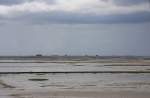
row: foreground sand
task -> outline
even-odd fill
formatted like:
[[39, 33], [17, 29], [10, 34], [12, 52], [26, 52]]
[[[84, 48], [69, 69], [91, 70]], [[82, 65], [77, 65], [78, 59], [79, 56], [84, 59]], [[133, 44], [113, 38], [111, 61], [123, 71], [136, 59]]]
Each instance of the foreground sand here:
[[150, 98], [150, 93], [148, 92], [135, 92], [123, 91], [125, 92], [121, 91], [114, 92], [112, 91], [102, 91], [104, 92], [96, 91], [33, 91], [29, 92], [19, 92], [15, 94], [10, 95], [10, 97], [15, 98]]
[[[24, 74], [0, 74], [0, 98], [150, 98], [150, 63], [148, 59], [148, 61], [142, 60], [136, 61], [138, 60], [128, 61], [118, 61], [111, 60], [113, 61], [98, 62], [89, 62], [69, 62], [65, 63], [59, 62], [55, 63], [49, 62], [38, 63], [34, 62], [28, 62], [28, 63], [20, 61], [19, 63], [15, 61], [11, 62], [1, 62], [0, 65], [0, 72], [4, 73], [5, 72], [12, 72], [10, 73], [19, 72], [17, 71], [22, 72], [38, 72], [65, 71], [91, 71], [91, 73], [63, 73], [59, 74], [53, 73], [36, 73], [32, 74], [28, 73]], [[104, 73], [93, 73], [93, 71], [104, 71]], [[118, 73], [110, 73], [110, 71], [117, 72], [119, 72]], [[123, 73], [119, 73], [122, 71], [127, 71], [127, 72]], [[133, 71], [135, 72], [129, 73], [128, 73], [128, 71]], [[40, 80], [43, 79], [44, 81]]]
[[[127, 74], [106, 74], [108, 75], [102, 74], [92, 74], [92, 76], [89, 75], [91, 74], [85, 74], [85, 76], [76, 76], [67, 74], [66, 76], [64, 73], [64, 78], [62, 74], [61, 76], [62, 78], [63, 79], [59, 81], [50, 81], [50, 79], [54, 78], [57, 80], [58, 78], [60, 79], [59, 75], [50, 75], [52, 74], [42, 75], [42, 77], [49, 78], [49, 81], [30, 81], [27, 79], [40, 77], [41, 75], [32, 75], [28, 74], [30, 75], [2, 75], [1, 74], [0, 79], [2, 79], [0, 83], [0, 98], [150, 98], [150, 84], [149, 79], [145, 79], [145, 78], [149, 78], [149, 74], [135, 74], [131, 75]], [[91, 83], [97, 79], [91, 77], [96, 76], [98, 78], [99, 83], [95, 82], [94, 85]], [[70, 84], [69, 80], [72, 78], [71, 77], [76, 78]], [[99, 80], [104, 80], [100, 82]], [[128, 78], [126, 80], [125, 76], [126, 77]], [[138, 79], [138, 81], [136, 80], [134, 79]], [[80, 78], [82, 77], [83, 79]], [[136, 77], [141, 77], [139, 78]], [[89, 80], [86, 79], [91, 79]], [[121, 79], [119, 80], [116, 79]], [[64, 80], [66, 81], [61, 81]], [[72, 87], [75, 86], [74, 88]]]

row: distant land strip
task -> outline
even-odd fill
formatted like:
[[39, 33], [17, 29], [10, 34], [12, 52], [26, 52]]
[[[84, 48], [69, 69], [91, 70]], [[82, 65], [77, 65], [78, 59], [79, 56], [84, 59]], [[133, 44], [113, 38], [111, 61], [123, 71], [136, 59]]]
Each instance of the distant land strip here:
[[93, 60], [98, 59], [125, 59], [140, 60], [138, 59], [150, 60], [150, 56], [98, 56], [100, 55], [91, 56], [87, 55], [83, 56], [72, 56], [66, 55], [62, 56], [58, 55], [45, 56], [41, 54], [38, 54], [34, 56], [0, 56], [0, 60], [78, 60], [76, 61], [81, 60], [88, 60], [95, 59]]
[[133, 74], [136, 73], [150, 73], [150, 71], [53, 71], [49, 72], [0, 72], [0, 74], [34, 74], [39, 73], [52, 74], [79, 74], [77, 73], [81, 74], [84, 73], [82, 74], [87, 73], [94, 73], [92, 74], [101, 73], [110, 73], [114, 74], [127, 73]]

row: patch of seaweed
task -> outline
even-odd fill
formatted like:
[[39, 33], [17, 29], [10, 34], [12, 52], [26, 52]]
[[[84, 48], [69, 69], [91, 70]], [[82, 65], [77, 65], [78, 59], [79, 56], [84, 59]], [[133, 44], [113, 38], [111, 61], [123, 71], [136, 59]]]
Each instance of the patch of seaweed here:
[[27, 80], [34, 81], [48, 81], [48, 79], [35, 78], [31, 78], [33, 79], [29, 79]]
[[38, 73], [35, 75], [46, 75], [46, 73]]
[[75, 66], [86, 66], [84, 65], [72, 65]]

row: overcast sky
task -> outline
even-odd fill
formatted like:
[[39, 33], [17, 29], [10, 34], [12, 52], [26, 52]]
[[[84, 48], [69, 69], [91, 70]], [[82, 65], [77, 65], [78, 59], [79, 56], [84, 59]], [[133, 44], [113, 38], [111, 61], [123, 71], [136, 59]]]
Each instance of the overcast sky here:
[[150, 0], [0, 0], [0, 55], [33, 55], [38, 54], [49, 55], [58, 54], [62, 55], [66, 54], [71, 55], [124, 55], [150, 55]]

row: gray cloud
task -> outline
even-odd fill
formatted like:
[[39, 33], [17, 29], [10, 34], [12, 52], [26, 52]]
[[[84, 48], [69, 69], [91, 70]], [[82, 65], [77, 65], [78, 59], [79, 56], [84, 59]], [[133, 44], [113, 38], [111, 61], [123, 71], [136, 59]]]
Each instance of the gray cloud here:
[[17, 17], [13, 18], [7, 18], [1, 17], [0, 20], [7, 21], [7, 22], [11, 21], [15, 21], [28, 23], [35, 24], [51, 24], [55, 23], [60, 24], [105, 24], [122, 23], [139, 23], [150, 22], [150, 12], [142, 12], [126, 14], [121, 14], [115, 15], [117, 14], [111, 15], [101, 15], [85, 14], [70, 13], [62, 12], [52, 12], [50, 13], [27, 13]]
[[25, 0], [0, 0], [0, 5], [10, 5], [23, 3]]
[[36, 1], [45, 2], [51, 4], [55, 3], [55, 0], [0, 0], [0, 5], [16, 5], [21, 4], [27, 2], [31, 2]]
[[[112, 1], [116, 4], [119, 5], [134, 5], [142, 3], [147, 3], [150, 1], [148, 0], [101, 0], [105, 2]], [[0, 4], [3, 5], [8, 5], [17, 4], [25, 2], [38, 1], [43, 1], [49, 3], [53, 3], [57, 0], [0, 0]]]
[[[1, 9], [0, 20], [4, 23], [5, 21], [8, 22], [16, 21], [36, 24], [53, 23], [59, 23], [80, 24], [91, 24], [110, 23], [136, 23], [149, 22], [150, 20], [150, 11], [148, 11], [147, 7], [139, 6], [137, 6], [137, 11], [136, 8], [130, 7], [128, 8], [130, 9], [126, 9], [126, 7], [121, 10], [120, 10], [118, 6], [118, 10], [112, 10], [110, 7], [109, 10], [108, 10], [104, 8], [104, 11], [99, 9], [102, 9], [98, 7], [95, 14], [93, 11], [96, 11], [94, 10], [89, 13], [87, 12], [83, 13], [77, 10], [78, 11], [67, 11], [68, 8], [65, 5], [64, 10], [59, 9], [60, 8], [57, 6], [54, 7], [58, 8], [57, 10], [46, 10], [50, 5], [48, 4], [54, 4], [56, 0], [0, 0], [0, 4], [8, 5], [8, 6]], [[114, 3], [123, 6], [121, 5], [126, 6], [139, 4], [148, 2], [150, 0], [113, 0]], [[34, 1], [47, 2], [43, 4], [39, 3], [32, 4], [28, 3], [28, 5], [22, 5], [18, 3], [28, 2]], [[20, 6], [16, 6], [12, 7], [11, 8], [9, 4], [17, 4]], [[85, 9], [78, 5], [73, 7], [81, 7], [81, 9], [85, 10]], [[105, 0], [105, 2], [108, 2], [111, 0]], [[33, 5], [37, 7], [37, 8], [32, 7]], [[10, 7], [9, 10], [7, 7]], [[105, 3], [103, 6], [106, 4], [108, 3]], [[36, 9], [39, 8], [39, 10]], [[138, 10], [139, 7], [140, 10]], [[104, 13], [107, 12], [107, 14]], [[96, 0], [94, 3], [95, 4]], [[23, 6], [25, 7], [20, 7]]]
[[[150, 1], [148, 0], [103, 0], [101, 1], [107, 2], [111, 1], [118, 5], [125, 6], [131, 5], [135, 5], [143, 3], [149, 3]], [[26, 2], [38, 1], [50, 3], [55, 3], [56, 0], [0, 0], [0, 5], [9, 5], [18, 4]]]
[[140, 4], [145, 3], [150, 3], [150, 0], [113, 0], [114, 3], [121, 6], [128, 6]]

